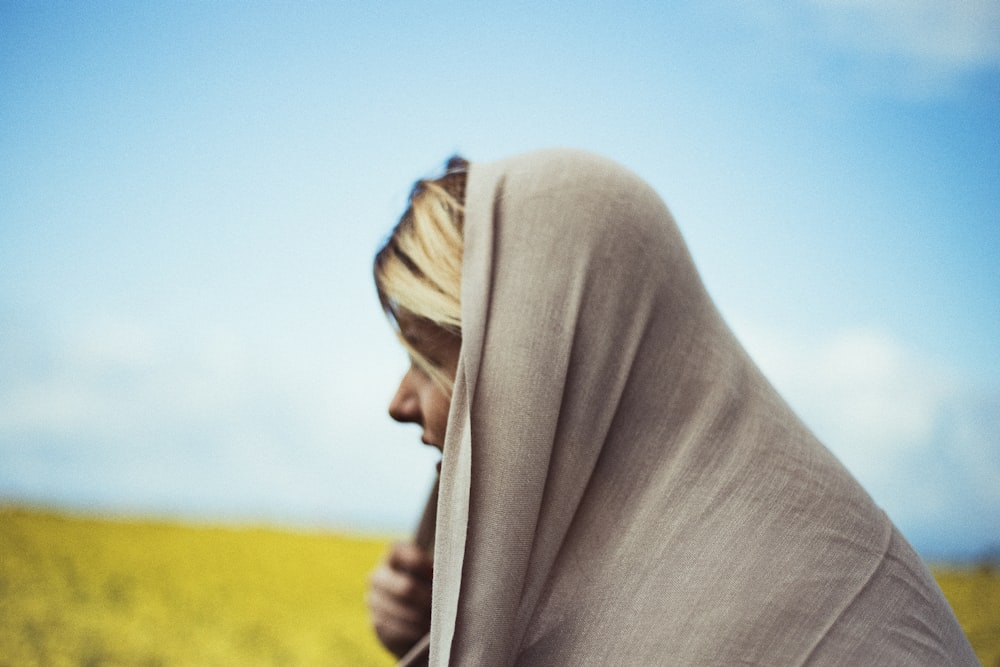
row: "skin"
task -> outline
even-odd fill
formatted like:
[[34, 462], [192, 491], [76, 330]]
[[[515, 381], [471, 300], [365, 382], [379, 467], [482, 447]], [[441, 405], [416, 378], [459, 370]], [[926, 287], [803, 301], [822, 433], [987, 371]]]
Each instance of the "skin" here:
[[413, 543], [400, 542], [393, 545], [385, 558], [371, 575], [367, 600], [373, 626], [379, 639], [388, 650], [398, 657], [402, 657], [414, 644], [430, 630], [431, 588], [433, 569], [433, 556]]
[[[387, 555], [371, 575], [367, 600], [373, 626], [380, 641], [396, 656], [401, 657], [430, 629], [431, 598], [433, 571], [433, 554], [410, 542], [401, 542], [393, 545]], [[416, 423], [422, 427], [422, 442], [443, 451], [451, 395], [416, 364], [411, 363], [389, 405], [389, 415], [400, 423]], [[404, 335], [420, 353], [454, 379], [461, 343], [459, 338], [432, 325], [412, 323], [404, 327]]]

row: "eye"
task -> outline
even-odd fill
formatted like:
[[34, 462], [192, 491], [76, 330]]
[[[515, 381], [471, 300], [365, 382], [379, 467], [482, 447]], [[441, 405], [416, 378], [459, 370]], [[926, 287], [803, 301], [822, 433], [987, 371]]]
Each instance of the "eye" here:
[[411, 337], [407, 339], [414, 351], [409, 354], [410, 363], [419, 368], [423, 367], [421, 363], [415, 355], [420, 355], [424, 363], [439, 369], [444, 366], [443, 354], [444, 350], [441, 341], [425, 337]]
[[[430, 375], [421, 363], [411, 354], [409, 357], [410, 369], [424, 379], [430, 379]], [[434, 362], [428, 360], [433, 366]]]

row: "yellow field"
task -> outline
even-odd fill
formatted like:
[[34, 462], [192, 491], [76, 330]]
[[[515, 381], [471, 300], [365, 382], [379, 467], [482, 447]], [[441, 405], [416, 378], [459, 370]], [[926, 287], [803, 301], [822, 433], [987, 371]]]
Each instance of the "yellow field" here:
[[[394, 661], [379, 646], [368, 625], [363, 599], [366, 577], [386, 547], [386, 541], [263, 529], [225, 528], [79, 518], [14, 508], [0, 508], [0, 667], [31, 665], [115, 666], [226, 665], [391, 665]], [[937, 570], [936, 575], [982, 661], [989, 667], [1000, 667], [1000, 574], [984, 571]]]
[[933, 569], [937, 581], [956, 614], [961, 625], [981, 662], [987, 667], [1000, 667], [1000, 572], [995, 568], [960, 569], [939, 567]]
[[70, 518], [53, 514], [0, 508], [0, 665], [90, 666], [255, 665], [391, 665], [394, 661], [381, 649], [367, 623], [363, 598], [367, 574], [386, 548], [386, 542], [258, 529], [231, 529]]

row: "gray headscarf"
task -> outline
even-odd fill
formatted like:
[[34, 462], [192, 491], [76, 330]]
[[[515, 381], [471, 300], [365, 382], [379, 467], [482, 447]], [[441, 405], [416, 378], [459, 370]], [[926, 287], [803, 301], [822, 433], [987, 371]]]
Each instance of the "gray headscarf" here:
[[449, 419], [437, 507], [430, 665], [478, 665], [978, 664], [967, 641], [926, 567], [880, 509], [788, 408], [735, 340], [705, 291], [678, 230], [665, 205], [646, 183], [613, 162], [579, 151], [549, 150], [470, 167], [466, 192], [462, 298], [463, 340]]

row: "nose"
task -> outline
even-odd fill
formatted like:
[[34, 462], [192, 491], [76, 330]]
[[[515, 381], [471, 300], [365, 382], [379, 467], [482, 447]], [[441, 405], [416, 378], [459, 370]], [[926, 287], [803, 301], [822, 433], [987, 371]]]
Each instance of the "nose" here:
[[412, 366], [404, 375], [396, 392], [389, 404], [389, 414], [392, 419], [404, 423], [420, 423], [421, 416], [419, 396], [414, 385], [414, 370]]

